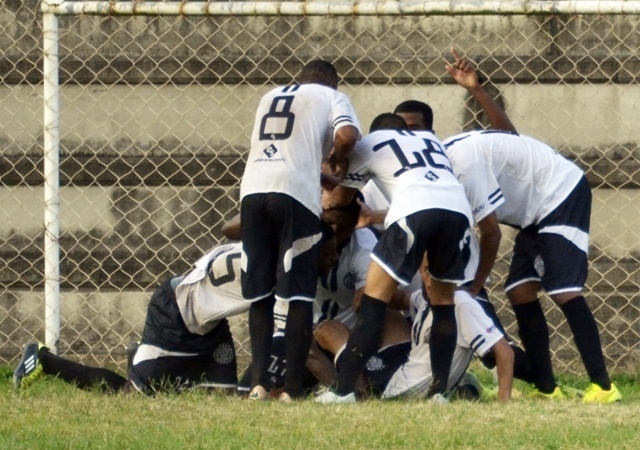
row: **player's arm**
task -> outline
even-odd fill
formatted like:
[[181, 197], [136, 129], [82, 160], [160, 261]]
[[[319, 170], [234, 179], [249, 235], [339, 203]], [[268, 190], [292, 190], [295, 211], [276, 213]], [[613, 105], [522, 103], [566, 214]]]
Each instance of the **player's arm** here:
[[348, 164], [348, 158], [349, 154], [355, 145], [360, 135], [358, 128], [352, 125], [346, 125], [337, 129], [334, 135], [334, 145], [327, 158], [327, 164], [331, 175], [336, 176], [342, 179], [346, 175]]
[[460, 57], [454, 48], [451, 48], [451, 53], [454, 59], [454, 63], [445, 65], [445, 69], [454, 79], [458, 85], [465, 88], [480, 106], [486, 115], [492, 129], [515, 132], [517, 130], [508, 117], [505, 112], [480, 84], [476, 70], [470, 62]]
[[498, 401], [507, 401], [511, 399], [511, 395], [514, 369], [514, 353], [511, 347], [503, 336], [492, 348], [491, 351], [495, 357], [498, 380]]
[[364, 228], [371, 225], [380, 225], [384, 224], [388, 210], [387, 209], [381, 210], [375, 210], [371, 208], [363, 202], [359, 200], [356, 200], [360, 206], [360, 210], [358, 222], [356, 225], [356, 228]]
[[333, 384], [337, 377], [337, 372], [332, 362], [325, 353], [323, 353], [315, 340], [312, 340], [312, 342], [306, 364], [307, 369], [317, 378], [319, 382], [329, 386]]
[[484, 285], [491, 272], [496, 260], [501, 238], [501, 232], [495, 212], [491, 212], [477, 223], [480, 235], [479, 243], [480, 251], [478, 267], [473, 281], [468, 290], [472, 297], [476, 297]]
[[224, 224], [221, 231], [223, 235], [227, 238], [231, 240], [241, 240], [241, 229], [240, 214], [238, 213], [231, 219]]

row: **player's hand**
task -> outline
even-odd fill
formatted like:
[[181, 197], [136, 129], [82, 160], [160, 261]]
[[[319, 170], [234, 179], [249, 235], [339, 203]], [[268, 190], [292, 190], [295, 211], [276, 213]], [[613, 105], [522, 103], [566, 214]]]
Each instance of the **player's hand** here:
[[356, 224], [355, 228], [358, 229], [364, 228], [371, 225], [371, 215], [373, 210], [365, 203], [358, 199], [355, 199], [360, 206], [360, 210], [357, 224]]
[[322, 171], [334, 177], [336, 177], [342, 180], [346, 174], [348, 169], [348, 159], [344, 156], [335, 151], [335, 148], [330, 151], [323, 165]]
[[454, 63], [445, 65], [446, 71], [453, 77], [457, 84], [469, 90], [472, 90], [480, 86], [477, 73], [473, 65], [467, 60], [460, 57], [456, 50], [452, 46], [451, 53], [454, 59]]

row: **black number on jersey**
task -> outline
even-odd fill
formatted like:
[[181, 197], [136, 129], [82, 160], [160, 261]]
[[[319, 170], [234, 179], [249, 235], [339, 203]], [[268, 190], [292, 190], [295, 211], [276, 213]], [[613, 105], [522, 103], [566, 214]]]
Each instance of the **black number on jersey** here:
[[[387, 146], [391, 149], [402, 167], [394, 173], [394, 177], [398, 177], [403, 173], [409, 170], [416, 168], [430, 167], [436, 169], [443, 169], [453, 173], [447, 157], [439, 143], [425, 138], [421, 140], [425, 143], [425, 148], [418, 152], [411, 152], [416, 162], [410, 162], [398, 142], [394, 139], [382, 142], [373, 147], [373, 151], [377, 151]], [[432, 172], [427, 173], [427, 179], [434, 181], [439, 177]], [[445, 162], [441, 163], [436, 162], [435, 156]], [[407, 134], [405, 132], [400, 134]]]
[[236, 276], [233, 266], [233, 261], [241, 257], [241, 253], [230, 253], [225, 256], [226, 262], [227, 273], [223, 275], [216, 278], [211, 268], [212, 265], [215, 260], [212, 260], [209, 264], [207, 268], [207, 273], [210, 281], [213, 286], [217, 287], [234, 280]]
[[[274, 98], [268, 112], [262, 117], [259, 135], [259, 140], [283, 140], [287, 139], [291, 136], [295, 119], [295, 114], [291, 111], [291, 107], [294, 100], [294, 95], [282, 95]], [[294, 93], [300, 85], [283, 87], [282, 93]], [[285, 131], [279, 132], [268, 132], [267, 127], [268, 123], [270, 126], [270, 130], [276, 129]]]

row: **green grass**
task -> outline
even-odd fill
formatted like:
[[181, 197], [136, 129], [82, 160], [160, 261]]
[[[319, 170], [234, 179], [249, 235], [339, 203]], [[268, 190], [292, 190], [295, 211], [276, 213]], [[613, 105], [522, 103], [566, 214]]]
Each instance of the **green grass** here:
[[[202, 393], [193, 393], [155, 397], [110, 395], [81, 391], [52, 377], [45, 377], [19, 393], [11, 388], [11, 370], [4, 368], [0, 372], [0, 448], [5, 449], [182, 449], [243, 449], [254, 448], [277, 449], [367, 449], [382, 448], [405, 449], [433, 448], [504, 449], [532, 449], [637, 448], [640, 434], [640, 376], [616, 377], [615, 381], [623, 393], [624, 402], [613, 405], [584, 405], [576, 401], [556, 402], [533, 401], [521, 397], [508, 404], [456, 402], [445, 406], [416, 401], [392, 402], [372, 401], [340, 406], [318, 405], [309, 400], [287, 405], [275, 402], [255, 403], [241, 398]], [[583, 387], [578, 379], [562, 379], [566, 383]]]

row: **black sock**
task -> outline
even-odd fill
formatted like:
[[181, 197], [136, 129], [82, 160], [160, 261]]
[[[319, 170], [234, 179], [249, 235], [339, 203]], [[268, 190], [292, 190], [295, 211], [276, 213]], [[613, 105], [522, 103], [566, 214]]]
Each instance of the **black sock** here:
[[448, 382], [451, 365], [456, 345], [457, 337], [457, 326], [454, 305], [438, 305], [430, 307], [433, 315], [433, 321], [429, 338], [430, 357], [433, 376], [433, 381], [429, 389], [429, 396], [439, 393], [444, 393], [447, 389]]
[[365, 294], [362, 298], [357, 320], [341, 357], [341, 363], [338, 372], [336, 393], [343, 396], [355, 391], [356, 382], [367, 361], [375, 352], [379, 348], [387, 305], [385, 302], [371, 297]]
[[538, 390], [544, 393], [550, 393], [554, 391], [557, 386], [553, 372], [549, 343], [549, 333], [547, 323], [540, 303], [537, 298], [535, 301], [518, 305], [513, 305], [513, 309], [516, 317], [519, 329], [519, 335], [526, 353], [527, 357], [531, 363], [531, 372], [536, 386]]
[[285, 340], [287, 367], [285, 375], [285, 382], [284, 391], [293, 398], [301, 397], [304, 393], [304, 388], [303, 383], [307, 360], [312, 338], [313, 316], [313, 303], [305, 301], [290, 301], [289, 306], [286, 323]]
[[598, 384], [602, 389], [607, 390], [611, 389], [611, 384], [606, 367], [596, 322], [583, 296], [579, 296], [568, 301], [560, 306], [566, 318], [574, 337], [574, 341], [580, 354], [588, 375], [592, 383]]
[[54, 354], [47, 350], [41, 350], [39, 353], [39, 359], [42, 365], [44, 373], [57, 376], [66, 382], [73, 384], [82, 389], [93, 389], [98, 388], [104, 391], [119, 391], [126, 384], [126, 379], [118, 374], [107, 369], [91, 367], [67, 360]]
[[275, 296], [271, 296], [252, 303], [249, 312], [249, 326], [252, 362], [251, 388], [260, 385], [266, 388], [268, 385], [268, 375], [267, 371], [271, 352], [271, 345], [274, 329], [274, 314]]
[[532, 371], [531, 363], [527, 356], [526, 352], [521, 348], [515, 345], [510, 346], [514, 352], [514, 378], [522, 380], [528, 383], [534, 383], [535, 381]]

